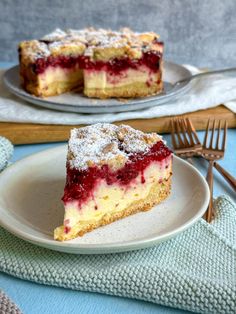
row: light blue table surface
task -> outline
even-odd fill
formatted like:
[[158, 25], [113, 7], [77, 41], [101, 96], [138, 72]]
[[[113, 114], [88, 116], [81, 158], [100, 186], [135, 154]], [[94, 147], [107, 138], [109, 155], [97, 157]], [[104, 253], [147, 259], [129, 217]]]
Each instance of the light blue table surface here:
[[[81, 292], [41, 285], [32, 282], [24, 281], [0, 272], [0, 286], [18, 305], [22, 309], [23, 313], [30, 314], [37, 314], [42, 313], [46, 314], [57, 313], [63, 314], [86, 313], [101, 313], [105, 314], [116, 313], [125, 313], [129, 314], [138, 313], [148, 314], [155, 313], [188, 313], [188, 312], [161, 306], [146, 302], [123, 298], [103, 295], [93, 293]], [[227, 148], [224, 160], [218, 162], [236, 177], [236, 130], [230, 129], [228, 132]], [[16, 146], [12, 160], [13, 162], [33, 153], [63, 144], [65, 143], [52, 143], [50, 144], [24, 145]], [[224, 194], [230, 195], [236, 202], [236, 196], [234, 192], [219, 174], [215, 170], [214, 177], [214, 197]], [[205, 175], [207, 164], [204, 160], [197, 159], [195, 162], [198, 169]], [[13, 63], [0, 63], [0, 68], [11, 66]], [[170, 135], [163, 135], [167, 141], [170, 145]], [[198, 132], [200, 138], [203, 139], [203, 132]]]

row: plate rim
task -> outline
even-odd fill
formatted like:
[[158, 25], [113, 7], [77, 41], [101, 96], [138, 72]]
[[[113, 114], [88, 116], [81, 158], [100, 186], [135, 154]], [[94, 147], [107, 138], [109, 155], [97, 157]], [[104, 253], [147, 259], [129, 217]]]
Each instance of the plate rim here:
[[[179, 227], [162, 235], [122, 242], [98, 244], [86, 244], [70, 243], [66, 241], [62, 242], [40, 238], [34, 235], [24, 232], [24, 229], [18, 229], [10, 224], [10, 222], [3, 220], [5, 219], [0, 215], [0, 225], [5, 229], [17, 237], [36, 245], [53, 250], [66, 253], [79, 254], [106, 254], [124, 252], [147, 248], [167, 240], [182, 232], [190, 227], [200, 219], [206, 210], [209, 203], [210, 193], [208, 185], [205, 179], [198, 169], [194, 167], [186, 161], [173, 154], [173, 158], [182, 163], [196, 173], [200, 179], [206, 193], [206, 197], [201, 208], [197, 212], [195, 215]], [[46, 156], [49, 154], [54, 152], [56, 153], [66, 149], [67, 145], [61, 145], [56, 147], [47, 149], [30, 155], [15, 162], [0, 173], [0, 183], [6, 173], [10, 172], [16, 168], [22, 163], [27, 163], [28, 160], [39, 157], [40, 154], [42, 159], [44, 154]], [[10, 219], [16, 221], [19, 225], [24, 226], [22, 222], [17, 221], [17, 219], [10, 215]], [[10, 213], [0, 205], [1, 211]], [[35, 229], [32, 226], [31, 229]]]
[[[41, 108], [46, 108], [50, 110], [57, 111], [65, 112], [86, 114], [90, 113], [94, 114], [105, 113], [114, 113], [148, 109], [149, 107], [165, 104], [171, 99], [177, 96], [185, 93], [191, 86], [191, 80], [182, 83], [182, 88], [180, 84], [179, 86], [180, 88], [166, 95], [158, 95], [138, 98], [138, 103], [135, 99], [130, 103], [120, 103], [108, 105], [99, 105], [89, 104], [90, 99], [86, 105], [82, 104], [82, 105], [79, 104], [75, 105], [67, 103], [60, 103], [51, 101], [46, 98], [41, 98], [30, 94], [23, 89], [13, 84], [8, 78], [10, 72], [13, 71], [19, 72], [19, 64], [11, 67], [5, 71], [3, 77], [3, 81], [6, 87], [11, 93], [20, 98], [31, 104], [35, 105]], [[172, 62], [173, 61], [164, 60], [164, 64], [166, 63], [172, 67], [180, 67], [186, 71], [186, 75], [191, 78], [192, 73], [183, 65]], [[99, 99], [93, 99], [91, 100], [99, 101]]]

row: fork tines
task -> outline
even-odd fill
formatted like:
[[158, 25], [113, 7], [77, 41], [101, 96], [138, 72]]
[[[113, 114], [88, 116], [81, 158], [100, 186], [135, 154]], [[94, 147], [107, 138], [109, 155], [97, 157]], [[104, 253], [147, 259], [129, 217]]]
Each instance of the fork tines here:
[[[222, 152], [224, 154], [226, 143], [227, 125], [227, 121], [223, 121], [223, 123], [219, 120], [220, 121], [213, 120], [213, 123], [209, 118], [206, 131], [203, 144], [204, 155], [209, 154], [217, 152], [220, 156]], [[215, 133], [217, 132], [217, 136], [214, 144]], [[218, 143], [220, 143], [220, 139], [221, 135], [222, 137], [221, 145]], [[213, 126], [210, 128], [211, 124]], [[222, 133], [221, 130], [223, 130], [224, 131]], [[209, 135], [209, 139], [208, 141], [208, 137]], [[223, 133], [222, 135], [220, 134]], [[223, 125], [223, 129], [222, 128]]]
[[195, 151], [201, 149], [201, 144], [194, 128], [191, 121], [187, 118], [177, 118], [171, 120], [171, 132], [172, 144], [177, 154], [184, 154], [190, 151]]
[[213, 171], [212, 169], [214, 165], [216, 168], [231, 185], [235, 189], [235, 179], [224, 169], [219, 168], [220, 166], [215, 162], [218, 160], [223, 158], [225, 150], [226, 143], [227, 125], [227, 121], [213, 120], [209, 119], [208, 122], [203, 145], [201, 145], [194, 127], [190, 119], [186, 118], [177, 118], [171, 120], [171, 132], [172, 144], [176, 154], [183, 157], [201, 156], [206, 159], [209, 163], [207, 175], [207, 181], [209, 185], [211, 195], [209, 205], [204, 217], [209, 223], [214, 215], [213, 200]]

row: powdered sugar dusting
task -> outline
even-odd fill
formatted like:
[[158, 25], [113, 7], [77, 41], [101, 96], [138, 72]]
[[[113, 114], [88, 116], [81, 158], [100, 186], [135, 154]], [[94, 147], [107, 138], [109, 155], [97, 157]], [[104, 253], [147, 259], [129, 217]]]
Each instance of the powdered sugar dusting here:
[[[124, 28], [119, 31], [115, 31], [103, 29], [88, 28], [80, 30], [76, 30], [72, 29], [64, 30], [58, 28], [46, 35], [39, 40], [28, 41], [27, 52], [35, 59], [45, 56], [46, 57], [50, 54], [52, 49], [59, 48], [65, 46], [84, 44], [85, 48], [83, 52], [84, 55], [92, 57], [97, 49], [101, 49], [112, 48], [116, 49], [123, 48], [125, 53], [130, 53], [132, 50], [137, 49], [145, 51], [149, 49], [157, 49], [155, 41], [159, 36], [153, 32], [145, 33], [137, 33], [127, 28]], [[43, 49], [45, 53], [41, 53]], [[29, 46], [32, 42], [32, 47]]]
[[157, 142], [161, 140], [161, 137], [154, 133], [148, 134], [142, 132], [134, 129], [129, 126], [125, 125], [116, 126], [116, 125], [104, 123], [100, 123], [78, 129], [73, 129], [71, 132], [71, 136], [69, 141], [68, 160], [72, 168], [85, 169], [93, 165], [101, 165], [112, 161], [116, 162], [122, 160], [122, 164], [128, 160], [130, 154], [137, 152], [145, 152]]
[[[47, 44], [43, 42], [40, 42], [36, 40], [31, 40], [33, 41], [25, 41], [21, 42], [20, 47], [20, 54], [22, 57], [26, 57], [30, 59], [32, 61], [34, 61], [39, 58], [45, 58], [49, 56], [51, 54]], [[22, 56], [22, 49], [27, 53], [24, 53]]]
[[57, 27], [54, 31], [42, 37], [41, 40], [50, 42], [51, 41], [56, 41], [61, 40], [67, 36], [67, 33], [64, 31], [58, 28]]

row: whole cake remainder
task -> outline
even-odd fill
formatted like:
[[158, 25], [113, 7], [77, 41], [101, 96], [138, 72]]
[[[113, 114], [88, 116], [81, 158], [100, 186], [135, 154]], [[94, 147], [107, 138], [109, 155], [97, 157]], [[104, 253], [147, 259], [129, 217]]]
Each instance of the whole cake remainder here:
[[22, 84], [25, 90], [37, 96], [45, 97], [59, 94], [70, 91], [75, 89], [82, 90], [85, 95], [89, 97], [102, 98], [119, 97], [123, 98], [134, 97], [141, 97], [159, 93], [163, 90], [162, 73], [162, 65], [163, 43], [158, 40], [159, 36], [155, 32], [137, 33], [125, 28], [118, 31], [88, 28], [83, 30], [71, 30], [63, 31], [58, 29], [38, 40], [24, 41], [20, 43], [19, 48], [20, 75]]
[[61, 241], [72, 239], [94, 229], [135, 213], [149, 210], [155, 205], [166, 199], [170, 192], [172, 171], [172, 153], [156, 133], [146, 134], [132, 128], [126, 125], [117, 126], [112, 124], [96, 124], [89, 126], [72, 130], [68, 145], [67, 164], [67, 176], [63, 199], [65, 210], [63, 225], [55, 229], [54, 234], [55, 239]]

